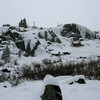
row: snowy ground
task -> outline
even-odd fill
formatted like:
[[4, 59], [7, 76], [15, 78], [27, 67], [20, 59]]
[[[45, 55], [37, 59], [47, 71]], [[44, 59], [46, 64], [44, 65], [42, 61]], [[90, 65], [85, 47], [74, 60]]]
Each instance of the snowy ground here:
[[86, 81], [86, 84], [82, 85], [78, 84], [70, 85], [62, 84], [61, 87], [62, 92], [63, 96], [63, 100], [100, 100], [100, 81], [94, 81], [90, 80], [92, 81]]
[[[9, 83], [5, 82], [6, 83], [0, 83], [0, 100], [41, 100], [38, 95], [39, 95], [39, 93], [43, 85], [42, 81], [35, 81], [37, 82], [34, 81], [32, 82], [27, 82], [23, 83], [17, 87], [11, 87]], [[6, 88], [4, 88], [4, 85], [8, 87]]]
[[[11, 86], [8, 82], [0, 83], [0, 100], [41, 100], [40, 96], [41, 94], [41, 92], [44, 86], [44, 83], [41, 81], [27, 81], [29, 82], [25, 82], [21, 84], [20, 85], [15, 87], [11, 87]], [[65, 84], [62, 82], [60, 82], [60, 87], [62, 92], [63, 100], [100, 100], [100, 81], [94, 80], [88, 80], [87, 79], [86, 84], [81, 84], [75, 83], [72, 85]], [[65, 78], [61, 78], [60, 76], [59, 81], [61, 81]], [[3, 87], [6, 86], [7, 86], [7, 88]]]
[[[57, 43], [50, 45], [52, 46], [48, 46], [47, 51], [49, 50], [49, 49], [53, 50], [52, 49], [54, 50], [49, 53], [51, 54], [45, 53], [44, 53], [46, 50], [45, 49], [41, 50], [40, 48], [41, 52], [39, 51], [37, 51], [37, 56], [35, 57], [26, 57], [22, 56], [21, 59], [18, 59], [18, 63], [21, 65], [26, 64], [27, 61], [27, 64], [32, 64], [30, 63], [35, 62], [42, 63], [40, 62], [44, 59], [50, 59], [54, 61], [59, 61], [59, 57], [55, 56], [51, 56], [52, 53], [57, 54], [59, 52], [61, 52], [62, 53], [67, 51], [68, 52], [72, 54], [68, 55], [62, 55], [61, 58], [64, 63], [66, 63], [68, 61], [76, 61], [76, 62], [78, 61], [87, 60], [91, 58], [94, 59], [94, 58], [98, 58], [99, 55], [100, 57], [100, 40], [87, 40], [89, 41], [84, 41], [81, 43], [85, 45], [81, 47], [73, 47], [69, 46], [72, 44], [68, 41], [63, 41], [64, 44], [55, 44]], [[65, 46], [62, 45], [66, 44], [65, 45]], [[79, 58], [82, 57], [84, 58]]]

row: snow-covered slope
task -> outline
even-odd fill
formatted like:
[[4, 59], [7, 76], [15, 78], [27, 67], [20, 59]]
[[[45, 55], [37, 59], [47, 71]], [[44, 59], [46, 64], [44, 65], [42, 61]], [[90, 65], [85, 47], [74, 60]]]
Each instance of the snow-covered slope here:
[[[18, 61], [18, 63], [22, 65], [22, 64], [26, 63], [29, 64], [32, 62], [40, 62], [44, 59], [50, 59], [53, 61], [59, 62], [59, 59], [62, 59], [63, 63], [64, 62], [71, 60], [77, 61], [81, 59], [88, 59], [88, 57], [93, 56], [97, 57], [100, 56], [100, 40], [98, 39], [93, 39], [93, 32], [86, 28], [86, 27], [76, 24], [68, 24], [57, 27], [49, 28], [34, 28], [30, 27], [26, 28], [18, 27], [10, 27], [4, 26], [0, 28], [0, 55], [2, 55], [3, 51], [4, 48], [8, 45], [10, 49], [11, 54], [11, 58]], [[78, 46], [77, 48], [77, 41], [81, 41], [82, 46]], [[21, 57], [19, 60], [18, 55], [21, 50]], [[76, 42], [75, 46], [72, 46], [72, 41]], [[72, 40], [72, 38], [77, 38], [77, 40]]]

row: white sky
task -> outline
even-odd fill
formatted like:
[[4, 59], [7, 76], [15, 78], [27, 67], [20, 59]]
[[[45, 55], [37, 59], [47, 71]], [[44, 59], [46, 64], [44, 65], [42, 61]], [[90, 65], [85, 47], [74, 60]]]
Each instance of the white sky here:
[[100, 30], [100, 0], [0, 0], [0, 27], [2, 24], [6, 24], [8, 23], [12, 25], [18, 25], [19, 21], [24, 18], [26, 18], [28, 23], [31, 27], [32, 24], [35, 19], [36, 25], [45, 27], [49, 27], [56, 26], [57, 24], [57, 22], [64, 24], [67, 23], [77, 23], [85, 26], [91, 29], [92, 30]]

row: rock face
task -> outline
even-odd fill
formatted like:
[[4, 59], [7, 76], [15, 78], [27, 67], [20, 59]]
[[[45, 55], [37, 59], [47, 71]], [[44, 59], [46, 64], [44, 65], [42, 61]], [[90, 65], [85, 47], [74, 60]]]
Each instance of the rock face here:
[[45, 39], [45, 41], [55, 42], [56, 43], [61, 43], [61, 41], [57, 36], [52, 30], [46, 30], [48, 31], [40, 32], [38, 33], [38, 37], [44, 39]]
[[81, 38], [85, 38], [92, 39], [93, 37], [93, 32], [86, 28], [86, 27], [76, 24], [72, 23], [73, 24], [66, 24], [63, 26], [63, 30], [61, 31], [61, 35], [67, 37], [73, 37], [74, 40], [79, 40]]
[[52, 85], [48, 85], [45, 87], [45, 91], [43, 95], [41, 96], [42, 100], [62, 100], [61, 90], [60, 90], [59, 86]]
[[[17, 48], [22, 50], [26, 52], [28, 56], [31, 55], [29, 56], [34, 56], [35, 55], [35, 51], [38, 47], [40, 43], [38, 39], [34, 44], [33, 42], [34, 46], [31, 50], [31, 45], [33, 45], [29, 42], [31, 42], [30, 40], [27, 44], [27, 46], [25, 49], [25, 41], [23, 36], [18, 32], [13, 32], [10, 30], [8, 30], [8, 31], [4, 33], [0, 36], [2, 45], [3, 43], [3, 41], [10, 41], [10, 40], [14, 42], [16, 44]], [[8, 43], [7, 42], [7, 44], [8, 44]]]
[[78, 79], [80, 80], [76, 81], [77, 83], [82, 84], [86, 84], [85, 80], [83, 79]]
[[2, 69], [1, 71], [6, 73], [10, 73], [11, 72], [7, 69]]
[[84, 84], [86, 84], [85, 80], [80, 78], [79, 80], [78, 78], [78, 80], [74, 82], [74, 81], [68, 84], [71, 85], [75, 83]]
[[[7, 45], [10, 45], [12, 51], [10, 52], [13, 54], [18, 55], [18, 51], [20, 50], [22, 51], [22, 55], [26, 57], [31, 56], [33, 57], [45, 55], [47, 57], [48, 54], [48, 57], [57, 57], [64, 56], [72, 54], [70, 51], [71, 50], [67, 51], [66, 47], [68, 42], [68, 47], [70, 42], [70, 46], [75, 47], [79, 47], [83, 46], [82, 41], [86, 40], [84, 39], [86, 38], [91, 39], [93, 36], [93, 32], [83, 26], [76, 24], [66, 24], [58, 27], [46, 28], [38, 28], [40, 27], [35, 28], [29, 27], [25, 27], [22, 25], [20, 25], [20, 27], [15, 26], [5, 25], [2, 27], [0, 27], [0, 51], [2, 52], [4, 47]], [[73, 39], [75, 41], [72, 41], [72, 37]], [[78, 43], [74, 43], [77, 42], [78, 40]], [[23, 20], [21, 23], [22, 24]], [[59, 53], [60, 51], [60, 55]]]

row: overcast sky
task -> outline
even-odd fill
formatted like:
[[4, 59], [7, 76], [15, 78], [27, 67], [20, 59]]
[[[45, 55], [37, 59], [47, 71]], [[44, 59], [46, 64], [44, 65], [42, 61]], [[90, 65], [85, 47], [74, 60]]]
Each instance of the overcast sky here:
[[65, 24], [66, 23], [77, 23], [85, 26], [91, 29], [92, 30], [100, 30], [100, 0], [0, 0], [0, 25], [8, 23], [12, 25], [18, 25], [18, 23], [21, 19], [26, 18], [27, 20], [27, 22], [30, 26], [33, 25], [33, 21], [35, 21], [38, 26], [50, 27], [55, 26], [57, 25], [57, 21], [59, 23]]

